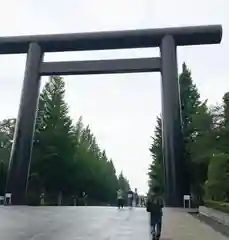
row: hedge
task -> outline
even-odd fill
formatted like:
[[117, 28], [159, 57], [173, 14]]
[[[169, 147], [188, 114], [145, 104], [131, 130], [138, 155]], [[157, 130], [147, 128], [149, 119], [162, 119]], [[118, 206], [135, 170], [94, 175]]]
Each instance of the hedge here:
[[229, 203], [227, 202], [223, 202], [208, 200], [204, 200], [204, 206], [217, 210], [222, 212], [227, 213], [229, 214]]

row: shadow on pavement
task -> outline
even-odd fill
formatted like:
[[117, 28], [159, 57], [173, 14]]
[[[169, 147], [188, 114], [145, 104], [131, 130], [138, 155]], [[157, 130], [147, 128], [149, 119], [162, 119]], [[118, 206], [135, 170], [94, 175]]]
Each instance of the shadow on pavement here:
[[193, 217], [201, 221], [202, 222], [203, 222], [211, 227], [216, 231], [221, 233], [223, 235], [227, 237], [229, 237], [229, 227], [226, 226], [211, 218], [207, 217], [203, 215], [197, 214], [191, 214]]

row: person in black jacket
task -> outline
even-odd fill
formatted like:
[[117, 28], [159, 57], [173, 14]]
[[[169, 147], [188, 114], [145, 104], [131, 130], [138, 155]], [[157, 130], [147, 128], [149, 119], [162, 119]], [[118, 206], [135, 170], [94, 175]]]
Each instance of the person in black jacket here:
[[162, 209], [164, 205], [163, 203], [163, 199], [159, 194], [158, 188], [156, 187], [149, 193], [146, 206], [147, 213], [148, 211], [150, 214], [150, 222], [151, 232], [153, 236], [153, 239], [160, 239], [161, 234], [162, 222]]
[[133, 190], [129, 190], [127, 193], [128, 200], [128, 204], [129, 208], [132, 208], [133, 206], [133, 201], [134, 195], [132, 191]]

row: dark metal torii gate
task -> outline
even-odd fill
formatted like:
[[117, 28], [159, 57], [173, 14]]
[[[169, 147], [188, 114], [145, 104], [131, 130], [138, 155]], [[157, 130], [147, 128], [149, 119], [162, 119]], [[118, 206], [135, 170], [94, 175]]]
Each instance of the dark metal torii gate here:
[[[166, 191], [166, 202], [168, 206], [181, 206], [183, 190], [182, 183], [184, 176], [182, 170], [184, 161], [183, 156], [183, 149], [181, 112], [177, 65], [176, 47], [181, 46], [207, 44], [215, 44], [220, 43], [222, 36], [222, 27], [219, 25], [211, 26], [184, 27], [176, 28], [152, 29], [120, 31], [86, 33], [64, 34], [29, 36], [5, 37], [0, 37], [0, 54], [18, 54], [27, 53], [25, 73], [19, 110], [11, 153], [6, 187], [6, 191], [12, 193], [12, 203], [16, 205], [26, 204], [26, 196], [27, 184], [31, 158], [32, 146], [37, 109], [41, 76], [56, 75], [104, 74], [115, 73], [152, 72], [160, 71], [162, 76], [162, 87], [163, 145]], [[128, 48], [146, 48], [148, 47], [160, 47], [161, 57], [154, 58], [132, 59], [124, 59], [89, 61], [51, 62], [43, 62], [43, 56], [45, 52], [77, 51], [84, 50], [121, 49]]]

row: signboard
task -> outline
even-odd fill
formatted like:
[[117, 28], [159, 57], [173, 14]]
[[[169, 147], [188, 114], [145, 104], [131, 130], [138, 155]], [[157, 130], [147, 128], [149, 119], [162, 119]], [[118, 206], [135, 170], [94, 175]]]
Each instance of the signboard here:
[[189, 195], [184, 195], [184, 200], [190, 200], [191, 198], [191, 196]]

